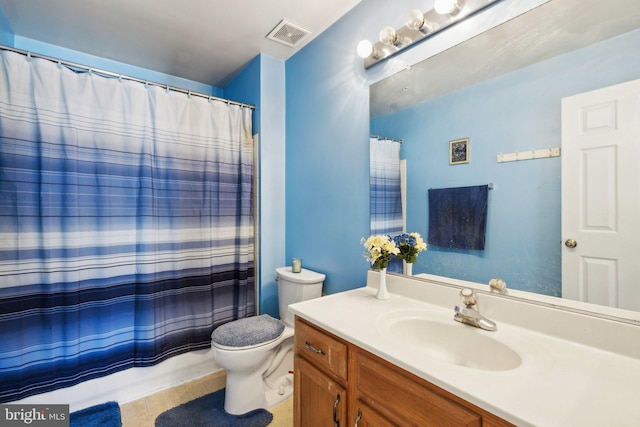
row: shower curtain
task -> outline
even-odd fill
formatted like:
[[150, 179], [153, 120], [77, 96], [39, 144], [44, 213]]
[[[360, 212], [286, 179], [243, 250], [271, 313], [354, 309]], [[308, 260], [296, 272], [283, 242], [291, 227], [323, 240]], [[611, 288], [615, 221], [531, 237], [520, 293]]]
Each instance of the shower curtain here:
[[151, 366], [180, 353], [209, 347], [211, 330], [225, 322], [254, 314], [254, 266], [251, 109], [118, 78], [111, 78], [2, 50], [0, 62], [0, 403], [68, 386], [133, 367]]
[[[370, 227], [372, 235], [383, 234], [393, 236], [403, 232], [401, 181], [400, 160], [400, 142], [394, 140], [376, 137], [370, 137]], [[402, 272], [402, 261], [393, 257], [387, 268], [391, 272]]]

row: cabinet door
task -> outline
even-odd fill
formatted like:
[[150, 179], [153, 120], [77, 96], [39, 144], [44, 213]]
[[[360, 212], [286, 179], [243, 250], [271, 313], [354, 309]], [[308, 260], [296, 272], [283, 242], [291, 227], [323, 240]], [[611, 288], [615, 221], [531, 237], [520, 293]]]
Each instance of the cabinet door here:
[[397, 427], [397, 425], [393, 423], [374, 410], [363, 402], [358, 400], [355, 406], [355, 414], [354, 427]]
[[347, 405], [347, 397], [345, 389], [300, 356], [295, 356], [294, 361], [294, 427], [346, 427]]

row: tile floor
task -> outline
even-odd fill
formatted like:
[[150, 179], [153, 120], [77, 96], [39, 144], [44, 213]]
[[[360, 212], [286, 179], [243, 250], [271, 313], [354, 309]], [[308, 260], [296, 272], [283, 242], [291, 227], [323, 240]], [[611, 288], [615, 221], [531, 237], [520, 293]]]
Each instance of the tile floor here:
[[[169, 409], [225, 387], [226, 374], [223, 370], [213, 374], [173, 388], [160, 391], [152, 395], [121, 405], [121, 410], [123, 427], [154, 427], [156, 416]], [[268, 427], [293, 427], [293, 397], [280, 405], [269, 410], [275, 417]]]

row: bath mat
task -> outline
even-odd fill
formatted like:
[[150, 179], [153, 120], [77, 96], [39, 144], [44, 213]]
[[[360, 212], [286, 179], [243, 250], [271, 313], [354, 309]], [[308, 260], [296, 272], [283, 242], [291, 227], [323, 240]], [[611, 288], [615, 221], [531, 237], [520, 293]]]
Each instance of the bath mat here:
[[265, 409], [256, 409], [245, 414], [236, 416], [228, 414], [224, 410], [225, 388], [216, 392], [206, 395], [166, 411], [158, 416], [155, 421], [155, 427], [265, 427], [273, 420], [273, 415]]
[[122, 427], [121, 416], [119, 405], [115, 402], [109, 402], [94, 406], [70, 413], [70, 427]]

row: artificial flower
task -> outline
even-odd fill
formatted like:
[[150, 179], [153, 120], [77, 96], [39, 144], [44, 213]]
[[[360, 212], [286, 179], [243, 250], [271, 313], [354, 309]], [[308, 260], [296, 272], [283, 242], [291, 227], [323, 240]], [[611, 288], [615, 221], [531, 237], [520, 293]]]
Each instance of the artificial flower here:
[[418, 253], [427, 249], [427, 246], [418, 232], [413, 232], [409, 234], [405, 233], [395, 236], [393, 239], [399, 251], [397, 257], [407, 262], [412, 264], [417, 262]]
[[387, 267], [392, 255], [397, 255], [399, 251], [391, 237], [387, 235], [374, 235], [366, 239], [361, 239], [361, 242], [366, 250], [364, 256], [369, 262], [373, 270], [379, 270], [387, 268]]

